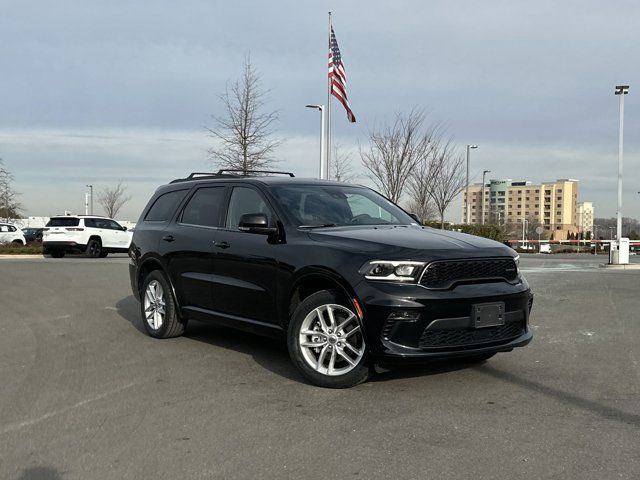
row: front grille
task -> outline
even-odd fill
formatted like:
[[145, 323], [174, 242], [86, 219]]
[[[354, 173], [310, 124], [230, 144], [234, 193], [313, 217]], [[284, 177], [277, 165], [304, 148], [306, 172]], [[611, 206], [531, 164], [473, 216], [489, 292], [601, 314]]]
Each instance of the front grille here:
[[423, 286], [433, 289], [444, 289], [449, 288], [457, 283], [463, 282], [474, 281], [501, 280], [512, 281], [516, 279], [517, 275], [517, 268], [513, 258], [491, 258], [489, 259], [465, 260], [437, 261], [429, 264], [421, 277], [420, 282]]
[[479, 329], [434, 330], [425, 329], [419, 341], [419, 347], [423, 349], [441, 347], [459, 347], [477, 344], [497, 342], [503, 341], [520, 336], [524, 333], [524, 322], [518, 321], [499, 326]]

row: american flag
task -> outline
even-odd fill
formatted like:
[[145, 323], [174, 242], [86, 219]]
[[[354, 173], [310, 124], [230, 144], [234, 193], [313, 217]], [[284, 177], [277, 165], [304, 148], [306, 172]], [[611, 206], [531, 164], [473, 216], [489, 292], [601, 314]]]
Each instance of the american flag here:
[[346, 110], [348, 118], [351, 123], [355, 123], [356, 119], [349, 105], [346, 90], [346, 74], [340, 51], [338, 45], [333, 28], [331, 26], [331, 32], [329, 50], [328, 75], [330, 83], [330, 93], [339, 100]]

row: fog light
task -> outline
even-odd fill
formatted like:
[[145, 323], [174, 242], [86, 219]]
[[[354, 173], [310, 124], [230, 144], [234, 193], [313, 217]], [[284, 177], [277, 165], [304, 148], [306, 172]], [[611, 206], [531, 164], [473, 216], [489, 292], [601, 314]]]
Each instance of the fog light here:
[[392, 320], [411, 321], [417, 321], [420, 317], [420, 313], [415, 311], [399, 310], [393, 312], [389, 315], [388, 319]]

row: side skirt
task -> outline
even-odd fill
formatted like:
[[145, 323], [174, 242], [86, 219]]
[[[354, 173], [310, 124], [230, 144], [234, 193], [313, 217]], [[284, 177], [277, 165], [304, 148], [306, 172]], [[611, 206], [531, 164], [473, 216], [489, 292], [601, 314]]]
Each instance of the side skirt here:
[[220, 325], [269, 337], [280, 339], [284, 337], [284, 331], [281, 326], [252, 319], [241, 317], [219, 312], [196, 307], [187, 306], [181, 308], [182, 314], [187, 318], [205, 322], [214, 323]]

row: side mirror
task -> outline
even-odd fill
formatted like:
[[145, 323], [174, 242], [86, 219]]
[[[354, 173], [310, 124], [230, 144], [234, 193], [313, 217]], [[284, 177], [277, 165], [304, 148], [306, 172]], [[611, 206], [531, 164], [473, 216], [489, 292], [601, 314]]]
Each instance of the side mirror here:
[[413, 213], [409, 213], [410, 217], [414, 219], [419, 225], [422, 225], [422, 223], [420, 219], [417, 214]]
[[238, 229], [245, 232], [266, 235], [276, 234], [278, 230], [276, 227], [270, 227], [267, 216], [263, 213], [253, 213], [242, 215], [239, 222]]
[[127, 231], [127, 227], [125, 226], [123, 226], [121, 227], [122, 231]]

